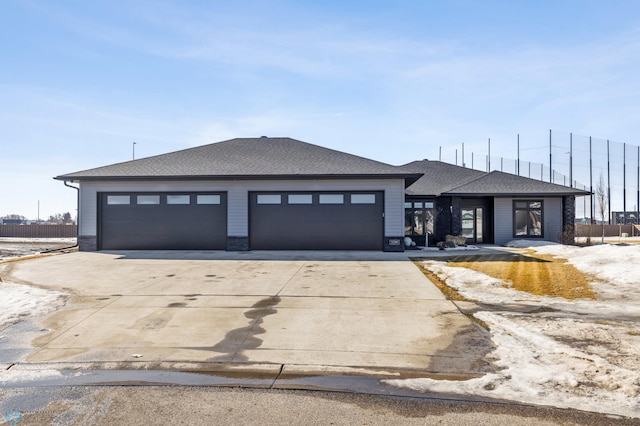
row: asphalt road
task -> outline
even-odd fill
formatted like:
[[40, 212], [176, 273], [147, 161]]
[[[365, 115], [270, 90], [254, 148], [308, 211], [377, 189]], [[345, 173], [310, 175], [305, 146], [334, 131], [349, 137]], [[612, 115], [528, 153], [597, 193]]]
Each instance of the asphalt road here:
[[405, 425], [507, 425], [511, 426], [530, 425], [540, 426], [551, 425], [639, 425], [640, 421], [582, 412], [511, 404], [481, 403], [411, 398], [383, 397], [358, 394], [310, 391], [297, 391], [181, 386], [90, 386], [73, 387], [0, 388], [0, 415], [13, 415], [17, 425], [117, 425], [196, 425], [200, 424], [269, 425], [375, 425], [382, 424]]

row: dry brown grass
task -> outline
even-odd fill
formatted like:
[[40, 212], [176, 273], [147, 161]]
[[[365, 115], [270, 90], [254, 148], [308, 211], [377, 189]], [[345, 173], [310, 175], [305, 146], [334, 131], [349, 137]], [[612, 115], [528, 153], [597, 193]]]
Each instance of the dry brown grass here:
[[413, 260], [414, 263], [429, 280], [434, 283], [445, 296], [450, 300], [465, 301], [469, 301], [457, 292], [454, 288], [450, 287], [441, 279], [434, 273], [428, 269], [424, 267], [422, 258]]
[[[471, 255], [453, 256], [446, 258], [448, 266], [465, 268], [480, 272], [509, 283], [512, 288], [535, 295], [561, 297], [571, 300], [578, 298], [588, 298], [595, 299], [595, 294], [590, 288], [587, 277], [564, 259], [555, 258], [549, 255], [538, 254], [531, 250], [526, 250], [522, 254], [510, 253], [505, 253], [486, 255]], [[434, 282], [432, 276], [426, 275]]]

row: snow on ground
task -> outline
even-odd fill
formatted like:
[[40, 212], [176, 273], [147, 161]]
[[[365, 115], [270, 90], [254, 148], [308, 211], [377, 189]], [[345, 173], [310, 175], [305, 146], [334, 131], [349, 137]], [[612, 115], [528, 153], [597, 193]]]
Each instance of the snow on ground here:
[[37, 255], [48, 250], [65, 248], [73, 246], [77, 243], [75, 238], [24, 238], [0, 237], [0, 261], [15, 258], [34, 255]]
[[64, 305], [67, 297], [64, 293], [57, 291], [41, 289], [35, 287], [4, 282], [0, 282], [0, 331], [6, 328], [10, 325], [29, 317], [36, 317], [44, 315], [53, 311]]
[[43, 380], [63, 377], [62, 373], [57, 370], [27, 370], [11, 369], [13, 370], [2, 371], [2, 383], [5, 385], [10, 385], [15, 386], [25, 382], [32, 382], [38, 380]]
[[[473, 315], [489, 325], [491, 336], [496, 348], [489, 356], [498, 372], [466, 381], [453, 381], [428, 379], [388, 380], [390, 384], [422, 391], [474, 395], [633, 417], [640, 417], [640, 302], [640, 246], [625, 246], [603, 245], [582, 248], [555, 244], [527, 245], [517, 242], [510, 246], [530, 247], [537, 252], [565, 258], [584, 273], [592, 277], [592, 287], [598, 296], [598, 300], [583, 299], [572, 301], [559, 298], [537, 296], [504, 287], [504, 282], [475, 271], [457, 267], [448, 267], [445, 262], [434, 260], [424, 262], [426, 266], [467, 298], [492, 306], [491, 310], [477, 312]], [[524, 313], [512, 308], [516, 305], [545, 308], [532, 313]]]

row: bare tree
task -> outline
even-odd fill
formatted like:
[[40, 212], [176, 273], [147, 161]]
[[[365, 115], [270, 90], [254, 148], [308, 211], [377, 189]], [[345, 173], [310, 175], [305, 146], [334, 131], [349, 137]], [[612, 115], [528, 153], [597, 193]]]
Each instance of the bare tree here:
[[59, 213], [49, 216], [48, 222], [58, 224], [73, 224], [74, 222], [69, 212], [67, 212], [63, 214]]
[[607, 212], [608, 202], [609, 204], [608, 194], [604, 180], [602, 172], [597, 183], [595, 192], [597, 205], [598, 205], [598, 210], [600, 214], [602, 229], [602, 243], [604, 243], [605, 230], [604, 226], [605, 220], [605, 215]]
[[0, 216], [0, 219], [9, 219], [22, 220], [26, 220], [26, 217], [22, 215], [16, 214], [7, 214], [9, 215]]

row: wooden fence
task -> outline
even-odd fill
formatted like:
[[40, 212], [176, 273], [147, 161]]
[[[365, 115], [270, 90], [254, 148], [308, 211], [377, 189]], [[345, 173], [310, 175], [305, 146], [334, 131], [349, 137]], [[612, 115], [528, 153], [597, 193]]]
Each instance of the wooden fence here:
[[[640, 225], [604, 225], [604, 237], [629, 237], [640, 236]], [[593, 224], [594, 225], [586, 224], [577, 224], [575, 227], [575, 236], [582, 238], [588, 237], [595, 238], [603, 236], [603, 225]]]
[[6, 225], [0, 225], [0, 237], [33, 238], [77, 238], [77, 226], [73, 225], [24, 225], [8, 224]]

